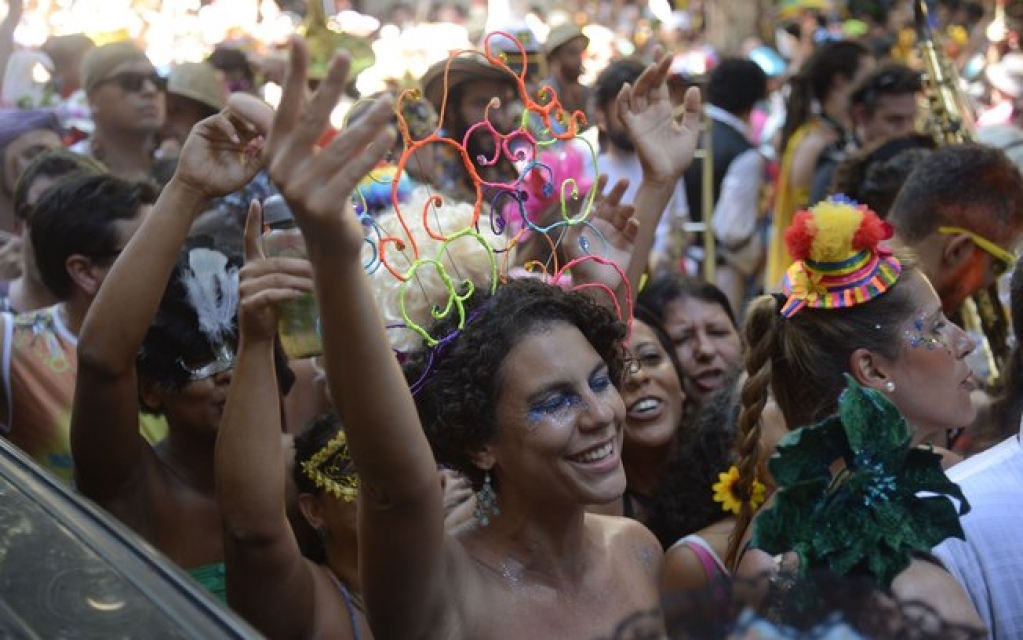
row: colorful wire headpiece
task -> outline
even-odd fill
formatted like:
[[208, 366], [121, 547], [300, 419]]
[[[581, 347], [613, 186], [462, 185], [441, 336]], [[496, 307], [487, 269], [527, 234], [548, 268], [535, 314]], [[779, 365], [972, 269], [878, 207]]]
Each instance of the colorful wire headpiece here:
[[[508, 277], [510, 251], [530, 232], [544, 234], [556, 249], [555, 232], [584, 227], [588, 242], [581, 247], [585, 257], [606, 264], [607, 243], [589, 219], [597, 193], [586, 188], [596, 180], [596, 151], [577, 133], [586, 120], [581, 112], [567, 113], [553, 88], [544, 86], [537, 101], [525, 87], [526, 68], [514, 72], [507, 64], [507, 42], [511, 41], [524, 53], [524, 47], [508, 34], [496, 31], [485, 38], [483, 51], [459, 51], [452, 53], [443, 70], [443, 93], [436, 129], [426, 134], [409, 120], [406, 102], [421, 100], [421, 92], [409, 89], [397, 97], [396, 116], [404, 148], [390, 176], [391, 204], [398, 224], [390, 232], [364, 219], [373, 229], [367, 235], [366, 270], [386, 272], [400, 284], [395, 306], [400, 309], [400, 325], [418, 334], [429, 349], [442, 345], [449, 338], [430, 334], [426, 325], [452, 315], [458, 318], [457, 331], [463, 329], [468, 319], [465, 304], [479, 286], [492, 292]], [[449, 75], [456, 60], [469, 58], [487, 66], [489, 73], [503, 73], [517, 88], [516, 100], [524, 106], [518, 128], [504, 133], [491, 122], [491, 110], [500, 103], [495, 97], [481, 122], [473, 124], [461, 140], [448, 137], [441, 127], [449, 102]], [[403, 198], [402, 180], [417, 154], [433, 144], [455, 153], [474, 188], [471, 219], [455, 223], [446, 215], [445, 196], [434, 193], [424, 200]], [[456, 242], [460, 250], [481, 251], [487, 255], [486, 273], [462, 274], [452, 254]], [[547, 280], [565, 282], [564, 271], [580, 261], [579, 257], [561, 267], [554, 252], [553, 264], [531, 265], [530, 270], [542, 269]], [[472, 135], [488, 136], [495, 143], [492, 156], [471, 158], [468, 146]], [[484, 179], [482, 170], [500, 162], [515, 168], [516, 175], [502, 182]], [[553, 222], [539, 220], [535, 207], [540, 200], [547, 207], [560, 205], [561, 217]], [[428, 317], [410, 312], [409, 297], [424, 295], [430, 300]], [[479, 221], [486, 203], [490, 220], [489, 233]], [[503, 52], [491, 51], [491, 38], [501, 38]], [[422, 282], [427, 279], [438, 284], [429, 292]], [[632, 313], [619, 310], [621, 318], [628, 319]], [[521, 224], [509, 225], [509, 220], [521, 220]]]

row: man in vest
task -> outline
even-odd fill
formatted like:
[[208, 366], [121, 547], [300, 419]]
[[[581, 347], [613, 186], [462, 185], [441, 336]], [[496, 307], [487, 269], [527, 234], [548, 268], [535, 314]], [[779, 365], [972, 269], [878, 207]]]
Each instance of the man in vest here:
[[[705, 94], [707, 101], [705, 113], [711, 120], [711, 149], [713, 176], [712, 182], [714, 207], [711, 225], [717, 244], [716, 285], [726, 293], [733, 309], [740, 310], [747, 297], [747, 285], [760, 269], [763, 261], [763, 245], [759, 235], [758, 222], [761, 218], [760, 194], [764, 179], [764, 160], [750, 139], [749, 118], [754, 106], [766, 96], [767, 76], [755, 62], [739, 58], [727, 58], [710, 72]], [[703, 160], [697, 157], [684, 175], [686, 193], [691, 218], [696, 221], [703, 220]]]

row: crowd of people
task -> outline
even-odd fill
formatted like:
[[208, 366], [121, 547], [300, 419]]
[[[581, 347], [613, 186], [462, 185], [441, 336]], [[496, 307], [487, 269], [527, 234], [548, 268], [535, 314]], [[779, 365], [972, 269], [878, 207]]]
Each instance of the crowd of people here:
[[[38, 49], [16, 45], [19, 1], [0, 28], [4, 95], [45, 96], [0, 105], [0, 356], [2, 436], [130, 529], [268, 638], [512, 638], [1019, 637], [1023, 630], [1023, 543], [1019, 539], [1023, 355], [1012, 337], [1023, 333], [1023, 191], [1018, 40], [1011, 21], [968, 2], [940, 1], [919, 33], [963, 79], [935, 99], [934, 67], [900, 42], [899, 3], [849, 3], [842, 21], [818, 2], [783, 3], [777, 49], [754, 41], [742, 51], [707, 53], [699, 24], [676, 13], [658, 40], [639, 42], [624, 15], [644, 20], [664, 13], [623, 2], [615, 28], [629, 37], [609, 48], [578, 12], [547, 25], [537, 9], [511, 27], [452, 44], [414, 77], [394, 75], [365, 93], [357, 79], [375, 64], [409, 71], [377, 46], [369, 64], [356, 45], [345, 52], [312, 10], [304, 32], [259, 62], [232, 43], [220, 43], [205, 60], [161, 67], [137, 39], [96, 44], [83, 34], [54, 36]], [[375, 37], [417, 26], [399, 6]], [[300, 330], [313, 345], [295, 354], [290, 337]], [[49, 74], [34, 79], [25, 61], [42, 61]]]

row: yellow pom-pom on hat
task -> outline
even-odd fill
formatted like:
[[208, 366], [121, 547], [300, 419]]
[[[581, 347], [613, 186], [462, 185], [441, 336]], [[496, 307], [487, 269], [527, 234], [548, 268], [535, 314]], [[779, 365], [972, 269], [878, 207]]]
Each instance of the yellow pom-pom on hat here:
[[865, 206], [838, 194], [796, 215], [784, 237], [790, 253], [797, 260], [786, 272], [781, 288], [788, 298], [781, 311], [783, 316], [790, 317], [805, 307], [830, 309], [848, 307], [865, 302], [887, 291], [901, 273], [901, 264], [881, 242], [892, 237], [892, 227]]

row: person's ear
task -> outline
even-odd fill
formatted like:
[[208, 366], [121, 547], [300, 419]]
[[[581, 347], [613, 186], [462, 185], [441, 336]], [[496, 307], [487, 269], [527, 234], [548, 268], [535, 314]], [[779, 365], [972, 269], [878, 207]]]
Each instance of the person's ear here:
[[166, 391], [153, 380], [147, 377], [141, 377], [138, 391], [140, 404], [147, 410], [158, 413], [162, 411], [163, 399]]
[[96, 295], [102, 282], [102, 278], [99, 273], [94, 262], [88, 257], [78, 254], [73, 254], [66, 259], [65, 264], [65, 268], [74, 285], [92, 298]]
[[486, 445], [479, 450], [470, 453], [470, 458], [474, 465], [484, 471], [492, 470], [496, 463], [496, 456], [491, 445]]
[[881, 391], [890, 391], [894, 384], [891, 372], [891, 363], [886, 359], [864, 348], [860, 348], [853, 351], [849, 358], [849, 372], [852, 376], [861, 386]]
[[976, 245], [968, 235], [964, 234], [953, 235], [945, 236], [945, 242], [941, 254], [941, 266], [942, 270], [948, 273], [956, 273], [962, 270], [973, 258], [976, 252]]
[[298, 503], [299, 509], [308, 524], [315, 530], [325, 527], [325, 521], [322, 506], [316, 496], [308, 493], [300, 493], [298, 496]]

